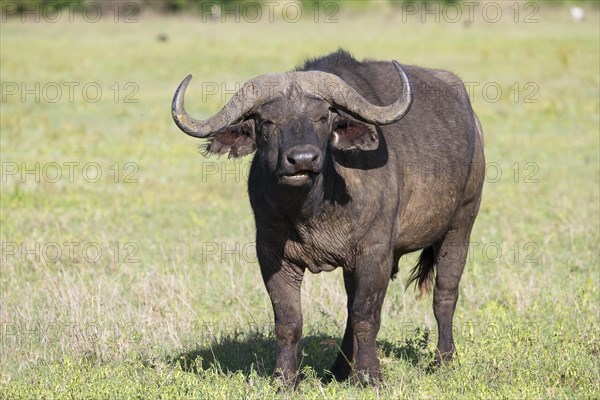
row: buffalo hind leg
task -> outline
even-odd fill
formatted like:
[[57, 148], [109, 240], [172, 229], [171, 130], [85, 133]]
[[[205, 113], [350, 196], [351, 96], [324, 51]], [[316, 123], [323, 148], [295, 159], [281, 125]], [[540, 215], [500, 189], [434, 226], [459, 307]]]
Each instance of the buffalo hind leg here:
[[448, 232], [443, 240], [436, 247], [436, 261], [437, 267], [433, 299], [433, 308], [438, 328], [438, 341], [436, 355], [436, 364], [440, 364], [451, 360], [455, 352], [455, 347], [453, 337], [453, 318], [459, 292], [459, 284], [464, 268], [468, 252], [471, 224]]

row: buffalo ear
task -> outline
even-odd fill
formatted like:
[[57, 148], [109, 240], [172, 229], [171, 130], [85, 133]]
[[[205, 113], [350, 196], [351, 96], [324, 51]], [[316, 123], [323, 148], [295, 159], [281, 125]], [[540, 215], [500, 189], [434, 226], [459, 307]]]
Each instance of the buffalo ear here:
[[229, 158], [235, 158], [242, 157], [256, 151], [256, 146], [254, 130], [254, 120], [248, 120], [237, 124], [228, 126], [212, 134], [205, 148], [208, 154], [223, 154], [229, 152]]
[[374, 126], [369, 125], [353, 119], [343, 117], [339, 116], [334, 122], [333, 127], [333, 135], [331, 141], [332, 147], [339, 150], [376, 150], [379, 144], [378, 134]]

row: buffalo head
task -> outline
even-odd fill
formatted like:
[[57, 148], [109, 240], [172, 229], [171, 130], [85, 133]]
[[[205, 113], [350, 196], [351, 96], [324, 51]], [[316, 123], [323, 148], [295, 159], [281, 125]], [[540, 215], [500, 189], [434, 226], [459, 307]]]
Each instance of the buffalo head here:
[[410, 108], [412, 97], [409, 80], [399, 63], [392, 61], [402, 81], [406, 94], [390, 105], [381, 107], [370, 103], [337, 75], [319, 71], [299, 71], [276, 74], [265, 74], [248, 81], [217, 114], [205, 120], [194, 119], [184, 109], [184, 95], [192, 76], [188, 75], [177, 89], [172, 102], [172, 116], [178, 127], [190, 136], [209, 139], [206, 149], [208, 153], [219, 154], [229, 153], [229, 157], [241, 157], [257, 150], [257, 156], [267, 175], [282, 185], [299, 187], [309, 184], [321, 173], [328, 147], [338, 150], [372, 150], [378, 147], [378, 136], [374, 125], [386, 125], [400, 120]]

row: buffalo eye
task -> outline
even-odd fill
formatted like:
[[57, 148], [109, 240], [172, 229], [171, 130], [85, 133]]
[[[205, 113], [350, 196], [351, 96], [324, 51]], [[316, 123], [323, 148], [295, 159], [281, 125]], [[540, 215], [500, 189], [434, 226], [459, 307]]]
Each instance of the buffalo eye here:
[[267, 136], [269, 136], [275, 129], [275, 125], [272, 121], [268, 120], [261, 120], [259, 124], [260, 130], [262, 132]]
[[260, 123], [261, 128], [266, 128], [270, 127], [274, 125], [272, 121], [268, 120], [261, 120]]
[[325, 116], [323, 116], [316, 121], [317, 123], [324, 124], [328, 123], [329, 119], [329, 116], [327, 115]]

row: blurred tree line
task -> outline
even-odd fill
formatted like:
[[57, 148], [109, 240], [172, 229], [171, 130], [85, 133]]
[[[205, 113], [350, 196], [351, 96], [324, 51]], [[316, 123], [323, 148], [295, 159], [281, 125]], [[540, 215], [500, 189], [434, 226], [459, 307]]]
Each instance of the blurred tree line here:
[[[0, 0], [1, 9], [0, 14], [17, 15], [24, 13], [32, 13], [50, 10], [59, 10], [65, 8], [78, 9], [91, 5], [113, 9], [117, 7], [130, 7], [134, 5], [140, 10], [148, 9], [162, 13], [189, 12], [205, 12], [213, 6], [230, 10], [240, 9], [249, 3], [257, 4], [264, 3], [268, 1], [272, 2], [278, 0]], [[337, 3], [345, 8], [364, 10], [372, 3], [386, 1], [391, 5], [399, 5], [403, 3], [439, 3], [443, 4], [454, 3], [460, 3], [468, 0], [353, 0], [349, 1], [335, 0], [279, 0], [280, 3], [294, 2], [304, 7], [313, 7], [320, 4], [324, 5], [332, 3]], [[566, 4], [577, 3], [584, 4], [584, 1], [562, 0], [536, 0], [536, 2], [542, 2], [554, 4]], [[593, 1], [597, 6], [599, 2]]]

